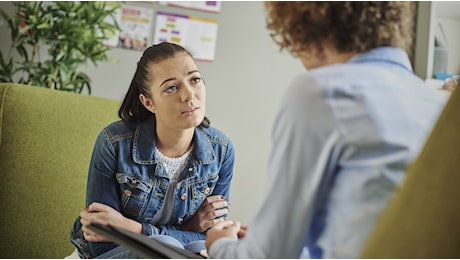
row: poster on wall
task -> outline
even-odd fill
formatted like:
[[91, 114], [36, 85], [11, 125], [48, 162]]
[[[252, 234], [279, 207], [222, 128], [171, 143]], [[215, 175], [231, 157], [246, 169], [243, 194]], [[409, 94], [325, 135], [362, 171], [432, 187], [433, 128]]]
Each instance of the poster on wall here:
[[160, 4], [170, 6], [186, 8], [191, 9], [216, 13], [220, 12], [220, 1], [159, 1]]
[[123, 5], [121, 13], [121, 17], [120, 26], [121, 30], [117, 46], [121, 48], [128, 49], [143, 51], [150, 45], [151, 39], [151, 32], [153, 12], [151, 9], [135, 6]]
[[195, 59], [205, 61], [210, 61], [214, 60], [217, 36], [218, 25], [217, 20], [207, 18], [162, 12], [158, 12], [156, 18], [156, 24], [153, 43], [156, 44], [167, 41], [179, 44], [185, 47], [191, 52]]

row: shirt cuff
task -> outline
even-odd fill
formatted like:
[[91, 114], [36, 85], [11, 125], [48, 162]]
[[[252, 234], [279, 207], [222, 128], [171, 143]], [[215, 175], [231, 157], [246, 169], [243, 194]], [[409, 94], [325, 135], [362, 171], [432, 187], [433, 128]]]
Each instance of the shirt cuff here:
[[225, 251], [224, 248], [233, 242], [237, 242], [233, 239], [225, 237], [224, 237], [216, 240], [214, 242], [211, 246], [207, 252], [210, 258], [223, 258], [222, 256]]

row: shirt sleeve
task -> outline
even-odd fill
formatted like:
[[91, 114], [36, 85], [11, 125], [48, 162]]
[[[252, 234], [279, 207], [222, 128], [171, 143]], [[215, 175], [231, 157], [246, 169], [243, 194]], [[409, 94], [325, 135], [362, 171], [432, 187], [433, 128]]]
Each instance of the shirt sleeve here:
[[219, 175], [219, 179], [211, 195], [221, 195], [225, 196], [228, 201], [230, 195], [229, 195], [231, 183], [233, 175], [234, 159], [234, 147], [232, 141], [228, 138], [227, 148], [226, 146], [224, 157], [223, 155]]
[[88, 177], [86, 196], [86, 201], [87, 205], [93, 202], [97, 202], [102, 203], [120, 211], [120, 200], [121, 192], [120, 194], [119, 184], [116, 179], [115, 175], [117, 171], [117, 163], [118, 165], [117, 155], [113, 146], [108, 139], [103, 129], [97, 138], [94, 146], [89, 168]]
[[308, 227], [312, 217], [312, 209], [315, 195], [319, 186], [323, 172], [327, 165], [329, 156], [338, 137], [333, 117], [327, 104], [324, 91], [304, 79], [298, 78], [288, 89], [281, 102], [281, 106], [277, 115], [272, 132], [272, 145], [267, 172], [268, 176], [268, 188], [257, 213], [250, 223], [246, 236], [238, 241], [222, 238], [215, 241], [208, 253], [213, 258], [298, 258], [301, 254], [307, 233]]

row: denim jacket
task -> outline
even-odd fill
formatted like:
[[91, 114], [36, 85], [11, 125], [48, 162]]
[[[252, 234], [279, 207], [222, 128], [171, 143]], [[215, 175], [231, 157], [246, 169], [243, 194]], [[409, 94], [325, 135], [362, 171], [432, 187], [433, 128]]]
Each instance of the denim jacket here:
[[[156, 134], [155, 119], [151, 118], [137, 125], [123, 120], [115, 122], [103, 129], [97, 138], [90, 163], [87, 186], [86, 203], [99, 202], [107, 205], [122, 213], [126, 217], [142, 223], [144, 235], [148, 236], [157, 235], [168, 235], [174, 237], [185, 244], [197, 240], [205, 239], [205, 233], [182, 231], [180, 226], [191, 218], [198, 209], [206, 197], [213, 195], [223, 195], [228, 199], [234, 164], [234, 149], [232, 141], [220, 131], [214, 128], [196, 127], [193, 140], [194, 148], [192, 156], [178, 180], [174, 193], [174, 206], [172, 216], [166, 226], [156, 226], [151, 223], [152, 218], [162, 207], [170, 182], [168, 174], [158, 159], [155, 153], [155, 138]], [[77, 248], [81, 257], [95, 257], [117, 246], [116, 244], [103, 242], [95, 243], [89, 242], [84, 239], [79, 216], [71, 232], [71, 241]]]

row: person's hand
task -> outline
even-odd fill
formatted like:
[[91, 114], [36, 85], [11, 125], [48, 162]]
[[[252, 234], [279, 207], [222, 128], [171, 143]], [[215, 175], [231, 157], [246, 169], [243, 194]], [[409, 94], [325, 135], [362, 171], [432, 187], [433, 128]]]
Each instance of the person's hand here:
[[229, 207], [229, 202], [225, 201], [225, 197], [220, 195], [216, 195], [214, 196], [210, 196], [206, 198], [200, 207], [195, 213], [189, 221], [182, 223], [182, 230], [184, 231], [203, 232], [212, 227], [218, 223], [222, 222], [226, 219], [220, 218], [229, 212], [228, 205]]
[[235, 222], [230, 220], [226, 220], [217, 224], [213, 227], [207, 231], [207, 235], [205, 245], [208, 252], [210, 248], [215, 241], [220, 238], [229, 238], [235, 240], [242, 238], [246, 235], [247, 227], [246, 225], [241, 225], [241, 223], [237, 221]]
[[88, 228], [88, 227], [91, 222], [95, 222], [106, 225], [111, 225], [121, 227], [138, 233], [140, 232], [139, 228], [142, 228], [141, 224], [125, 217], [122, 214], [111, 207], [100, 203], [95, 202], [90, 204], [87, 208], [83, 209], [80, 213], [83, 234], [85, 239], [90, 242], [107, 242], [112, 241], [96, 233]]
[[444, 85], [443, 84], [442, 89], [452, 92], [453, 92], [458, 84], [457, 85], [457, 80], [453, 79], [449, 79], [451, 80], [446, 81]]

